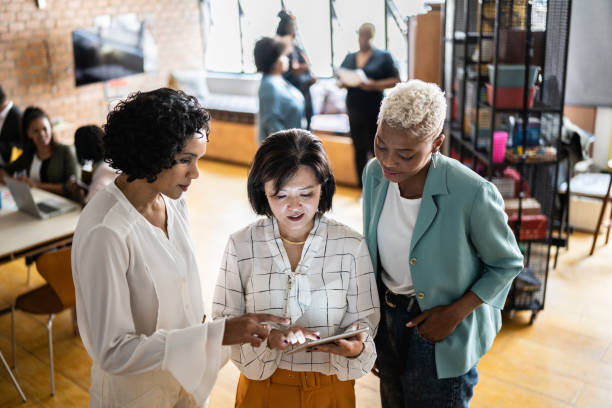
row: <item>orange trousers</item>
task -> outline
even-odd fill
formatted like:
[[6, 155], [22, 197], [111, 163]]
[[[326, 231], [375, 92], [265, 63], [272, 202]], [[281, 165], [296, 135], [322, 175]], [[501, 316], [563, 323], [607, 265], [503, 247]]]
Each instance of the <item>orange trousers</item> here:
[[265, 380], [250, 380], [241, 374], [238, 383], [235, 408], [283, 408], [287, 407], [294, 408], [352, 408], [356, 407], [354, 385], [354, 380], [346, 381], [340, 381], [335, 374], [330, 376], [315, 372], [297, 372], [281, 369], [277, 369], [272, 376]]

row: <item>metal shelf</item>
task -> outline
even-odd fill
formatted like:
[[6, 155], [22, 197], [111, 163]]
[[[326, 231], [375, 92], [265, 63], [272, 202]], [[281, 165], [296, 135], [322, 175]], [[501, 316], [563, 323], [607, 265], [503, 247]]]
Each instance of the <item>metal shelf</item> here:
[[[444, 37], [444, 41], [448, 42], [461, 43], [466, 43], [464, 42], [472, 43], [476, 43], [479, 41], [480, 35], [478, 32], [470, 32], [463, 38], [457, 38], [457, 34], [459, 33], [463, 34], [463, 32], [457, 31], [454, 37]], [[489, 40], [494, 40], [494, 33], [482, 33], [482, 39]]]
[[[532, 107], [527, 109], [527, 113], [539, 113], [537, 114], [546, 113], [550, 113], [563, 114], [563, 110], [558, 107], [554, 107], [539, 103], [536, 101]], [[521, 108], [495, 108], [495, 113], [510, 113], [519, 114], [524, 113], [525, 109]], [[480, 102], [479, 105], [480, 108], [488, 109], [492, 109], [492, 106], [484, 102]]]
[[[562, 217], [567, 213], [567, 208], [558, 208], [556, 203], [557, 181], [559, 172], [560, 146], [555, 144], [560, 140], [565, 93], [565, 86], [572, 0], [544, 0], [546, 13], [533, 13], [531, 1], [518, 2], [511, 0], [447, 0], [445, 8], [451, 3], [453, 12], [444, 16], [443, 35], [448, 32], [453, 34], [448, 38], [444, 38], [442, 78], [443, 88], [450, 97], [448, 105], [459, 108], [455, 119], [449, 118], [450, 140], [460, 151], [460, 159], [489, 179], [499, 174], [502, 168], [510, 167], [520, 174], [519, 185], [522, 192], [526, 191], [541, 204], [542, 213], [549, 219], [546, 239], [521, 242], [525, 250], [525, 266], [530, 268], [542, 283], [541, 289], [534, 293], [532, 299], [517, 298], [514, 284], [509, 297], [508, 310], [532, 310], [532, 323], [538, 311], [543, 310], [545, 303], [551, 246], [567, 246], [567, 236]], [[491, 123], [495, 124], [500, 117], [498, 113], [520, 116], [526, 133], [530, 117], [540, 117], [541, 135], [551, 144], [557, 148], [557, 155], [552, 159], [533, 161], [525, 155], [512, 157], [513, 161], [505, 159], [503, 163], [492, 163], [493, 127], [482, 127], [467, 135], [463, 127], [468, 107], [488, 111]], [[484, 102], [487, 98], [479, 87], [474, 89], [473, 85], [487, 83], [489, 78], [479, 64], [494, 64], [496, 74], [500, 63], [523, 63], [526, 73], [535, 60], [541, 66], [539, 92], [532, 108], [497, 108]], [[491, 61], [482, 61], [471, 57], [478, 48], [482, 53], [486, 45], [492, 57]], [[501, 36], [502, 30], [516, 30], [525, 32], [525, 36], [511, 40], [507, 31]], [[536, 43], [531, 31], [544, 31], [543, 44]], [[514, 232], [519, 237], [521, 232], [521, 223], [517, 223]], [[525, 78], [524, 93], [529, 93]], [[463, 76], [459, 81], [460, 69], [464, 70]], [[495, 31], [475, 32], [479, 29]], [[523, 141], [525, 150], [527, 137]], [[497, 93], [497, 103], [501, 102]]]
[[[464, 138], [462, 132], [457, 130], [451, 130], [451, 138], [461, 144], [465, 148], [473, 155], [485, 163], [489, 163], [489, 154], [488, 150], [475, 148], [473, 140], [468, 138]], [[493, 164], [494, 167], [500, 167], [500, 164]]]

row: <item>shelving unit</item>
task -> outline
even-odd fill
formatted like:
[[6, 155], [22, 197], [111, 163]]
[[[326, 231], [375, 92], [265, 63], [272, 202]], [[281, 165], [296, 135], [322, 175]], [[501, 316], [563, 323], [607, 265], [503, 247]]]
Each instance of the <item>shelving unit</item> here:
[[[513, 174], [516, 182], [514, 194], [518, 201], [517, 217], [511, 224], [525, 256], [525, 273], [514, 282], [506, 306], [510, 311], [531, 310], [531, 323], [544, 307], [551, 246], [565, 246], [567, 241], [557, 197], [557, 184], [561, 146], [560, 141], [563, 118], [567, 58], [571, 9], [571, 0], [446, 0], [443, 12], [443, 28], [442, 83], [451, 109], [446, 129], [452, 155], [488, 179], [494, 181], [505, 172]], [[501, 64], [522, 64], [524, 75], [520, 88], [522, 103], [510, 103], [503, 95], [499, 77]], [[545, 236], [530, 235], [530, 219], [524, 214], [522, 203], [526, 197], [533, 197], [541, 207], [540, 221], [547, 220]], [[509, 142], [516, 151], [506, 150], [506, 158], [501, 162], [493, 162], [494, 134], [495, 130], [506, 130], [512, 135], [511, 122], [521, 138]], [[533, 117], [539, 119], [539, 152], [546, 155], [528, 155], [530, 121]], [[533, 104], [529, 105], [529, 68], [534, 65], [540, 67]], [[540, 284], [525, 285], [525, 277], [534, 277]], [[493, 74], [489, 79], [488, 64], [493, 66]], [[513, 108], [499, 108], [500, 103], [505, 103]], [[490, 83], [491, 91], [486, 93], [485, 83]]]

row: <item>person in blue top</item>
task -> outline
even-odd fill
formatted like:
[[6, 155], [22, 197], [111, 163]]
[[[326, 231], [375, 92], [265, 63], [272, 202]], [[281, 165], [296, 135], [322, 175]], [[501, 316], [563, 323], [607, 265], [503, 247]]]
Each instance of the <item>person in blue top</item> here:
[[340, 67], [355, 70], [361, 68], [368, 80], [357, 87], [347, 87], [346, 103], [349, 120], [350, 132], [354, 147], [355, 163], [358, 178], [361, 187], [361, 176], [364, 168], [373, 151], [373, 142], [376, 131], [378, 113], [384, 90], [392, 87], [400, 81], [398, 71], [391, 54], [386, 51], [375, 48], [372, 44], [372, 40], [375, 34], [375, 27], [370, 23], [363, 23], [358, 30], [359, 42], [359, 51], [347, 55]]
[[476, 367], [479, 360], [490, 348], [501, 325], [501, 312], [512, 281], [523, 268], [523, 259], [512, 231], [508, 226], [502, 197], [494, 185], [457, 161], [439, 154], [444, 139], [443, 126], [447, 109], [444, 94], [437, 85], [413, 80], [395, 86], [382, 102], [374, 145], [375, 158], [367, 164], [363, 177], [363, 212], [364, 232], [374, 268], [377, 272], [381, 302], [381, 319], [376, 339], [382, 408], [417, 407], [467, 407], [478, 379]]
[[289, 46], [284, 40], [267, 37], [263, 37], [255, 43], [254, 56], [257, 71], [263, 73], [258, 93], [259, 99], [259, 116], [258, 139], [260, 143], [269, 135], [278, 131], [302, 127], [302, 119], [304, 115], [304, 98], [300, 91], [284, 79], [282, 75], [288, 68], [288, 61], [287, 54], [290, 50]]

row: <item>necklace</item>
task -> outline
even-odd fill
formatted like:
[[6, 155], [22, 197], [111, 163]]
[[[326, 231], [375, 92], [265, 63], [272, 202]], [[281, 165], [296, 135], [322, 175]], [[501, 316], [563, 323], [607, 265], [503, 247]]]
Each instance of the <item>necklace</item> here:
[[290, 245], [301, 245], [305, 244], [306, 240], [302, 241], [292, 241], [285, 238], [281, 235], [280, 237], [282, 241]]

